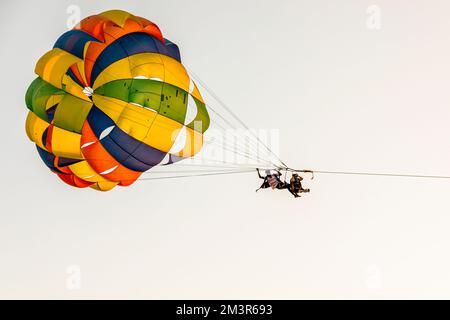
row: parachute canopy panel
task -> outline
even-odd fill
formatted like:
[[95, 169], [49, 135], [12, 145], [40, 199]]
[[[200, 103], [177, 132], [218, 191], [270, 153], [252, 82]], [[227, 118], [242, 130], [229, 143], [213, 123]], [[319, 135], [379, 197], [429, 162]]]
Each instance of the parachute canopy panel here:
[[36, 64], [35, 72], [38, 76], [28, 88], [25, 98], [29, 114], [26, 121], [26, 131], [29, 138], [36, 144], [38, 152], [45, 165], [65, 183], [79, 188], [90, 187], [97, 190], [106, 191], [118, 186], [128, 186], [138, 179], [141, 174], [158, 166], [171, 164], [193, 156], [202, 150], [203, 136], [210, 124], [209, 114], [199, 90], [182, 64], [178, 46], [164, 38], [158, 26], [147, 19], [119, 10], [112, 10], [85, 18], [73, 29], [61, 35], [56, 41], [52, 50], [43, 55]]

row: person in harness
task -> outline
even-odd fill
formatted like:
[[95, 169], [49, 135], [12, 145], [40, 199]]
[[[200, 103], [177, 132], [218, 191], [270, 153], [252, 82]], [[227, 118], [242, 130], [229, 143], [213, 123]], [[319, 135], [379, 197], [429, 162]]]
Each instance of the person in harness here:
[[[300, 193], [309, 193], [310, 189], [303, 188], [302, 184], [303, 178], [296, 173], [293, 173], [290, 180], [290, 184], [285, 181], [281, 181], [281, 172], [277, 170], [274, 173], [270, 170], [265, 170], [265, 176], [262, 176], [259, 169], [256, 169], [258, 174], [259, 178], [264, 180], [260, 187], [256, 191], [256, 192], [262, 189], [272, 188], [273, 189], [287, 189], [295, 198], [300, 197]], [[308, 172], [313, 173], [309, 170], [301, 172]]]
[[281, 178], [281, 172], [277, 170], [276, 170], [273, 174], [271, 170], [266, 170], [265, 172], [265, 176], [262, 176], [259, 169], [256, 169], [258, 174], [259, 178], [264, 180], [260, 187], [256, 190], [256, 192], [262, 189], [270, 188], [275, 189], [287, 189], [289, 188], [289, 184], [285, 182], [281, 181], [280, 176]]
[[293, 173], [291, 178], [290, 181], [288, 190], [295, 196], [293, 197], [300, 197], [300, 194], [298, 193], [309, 193], [310, 191], [310, 189], [304, 189], [301, 182], [303, 181], [303, 178], [296, 173]]

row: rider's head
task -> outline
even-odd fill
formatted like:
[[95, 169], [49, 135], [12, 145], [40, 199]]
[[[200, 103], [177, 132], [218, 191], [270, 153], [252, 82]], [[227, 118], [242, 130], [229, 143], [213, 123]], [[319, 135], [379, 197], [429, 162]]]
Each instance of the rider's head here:
[[271, 170], [265, 170], [265, 174], [267, 175], [271, 175]]
[[301, 181], [304, 179], [297, 174], [298, 173], [293, 173], [292, 176], [294, 179], [297, 179]]

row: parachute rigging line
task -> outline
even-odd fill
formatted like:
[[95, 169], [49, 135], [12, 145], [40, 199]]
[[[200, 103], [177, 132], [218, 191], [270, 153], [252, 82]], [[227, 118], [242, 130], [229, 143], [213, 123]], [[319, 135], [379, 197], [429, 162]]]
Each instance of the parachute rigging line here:
[[139, 178], [137, 179], [138, 181], [149, 180], [158, 180], [167, 179], [184, 178], [195, 177], [206, 176], [210, 176], [227, 175], [232, 174], [247, 173], [254, 172], [253, 168], [252, 170], [232, 171], [217, 172], [211, 173], [204, 173], [192, 175], [178, 175], [170, 176], [154, 177], [146, 178], [148, 177], [143, 178]]
[[262, 142], [256, 134], [254, 134], [242, 120], [238, 118], [236, 114], [217, 96], [214, 91], [207, 86], [205, 82], [204, 82], [193, 72], [191, 68], [190, 68], [185, 65], [185, 67], [189, 72], [197, 83], [201, 85], [209, 95], [213, 98], [241, 125], [252, 134], [263, 147], [270, 153], [281, 163], [284, 168], [288, 168], [288, 166], [281, 160], [279, 156], [272, 151], [266, 144]]
[[[395, 177], [407, 178], [411, 178], [434, 179], [450, 179], [450, 176], [440, 175], [432, 175], [412, 174], [408, 174], [388, 173], [366, 172], [360, 172], [338, 171], [334, 171], [314, 170], [310, 170], [313, 172], [319, 174], [342, 175], [351, 175], [372, 176]], [[298, 172], [303, 172], [303, 170], [294, 170], [290, 169], [289, 171]]]

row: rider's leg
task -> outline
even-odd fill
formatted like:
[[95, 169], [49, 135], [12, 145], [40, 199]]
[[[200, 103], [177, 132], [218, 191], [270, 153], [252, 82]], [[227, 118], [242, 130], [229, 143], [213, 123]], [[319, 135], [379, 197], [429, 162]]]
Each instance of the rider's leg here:
[[290, 188], [288, 188], [288, 191], [295, 197], [299, 197], [299, 195]]
[[262, 183], [262, 185], [254, 192], [258, 192], [260, 189], [264, 189], [269, 187], [269, 185], [266, 181]]

